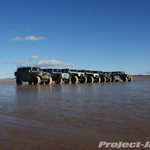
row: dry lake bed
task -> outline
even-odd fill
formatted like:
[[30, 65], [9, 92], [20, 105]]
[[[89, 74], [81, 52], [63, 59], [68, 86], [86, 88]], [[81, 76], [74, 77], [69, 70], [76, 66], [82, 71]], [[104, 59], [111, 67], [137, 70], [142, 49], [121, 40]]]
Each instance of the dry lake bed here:
[[38, 86], [25, 84], [21, 86], [17, 86], [14, 82], [1, 82], [0, 85], [0, 150], [85, 150], [108, 149], [110, 148], [98, 148], [99, 141], [116, 142], [122, 141], [127, 142], [143, 142], [150, 141], [150, 80], [136, 80], [136, 81], [124, 83], [123, 82], [117, 83], [105, 83], [83, 84], [41, 85]]

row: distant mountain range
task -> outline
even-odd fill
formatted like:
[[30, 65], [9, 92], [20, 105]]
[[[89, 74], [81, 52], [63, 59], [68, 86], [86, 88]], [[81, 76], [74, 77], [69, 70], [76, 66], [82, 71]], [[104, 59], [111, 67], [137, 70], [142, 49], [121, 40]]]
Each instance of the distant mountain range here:
[[8, 81], [12, 80], [15, 80], [15, 78], [0, 78], [0, 81], [10, 80]]
[[132, 75], [132, 77], [150, 77], [150, 75]]

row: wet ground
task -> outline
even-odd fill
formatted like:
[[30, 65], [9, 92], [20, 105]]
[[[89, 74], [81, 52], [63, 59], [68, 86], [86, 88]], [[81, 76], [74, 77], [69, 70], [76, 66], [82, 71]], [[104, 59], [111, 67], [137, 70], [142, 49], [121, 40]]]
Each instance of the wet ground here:
[[123, 82], [117, 83], [104, 83], [82, 84], [45, 85], [37, 85], [39, 86], [25, 84], [21, 86], [18, 86], [14, 83], [0, 83], [0, 150], [79, 150], [88, 150], [103, 149], [98, 147], [100, 141], [115, 142], [123, 141], [126, 142], [136, 142], [140, 141], [144, 143], [150, 140], [150, 80], [145, 80], [141, 81], [136, 81], [124, 83]]

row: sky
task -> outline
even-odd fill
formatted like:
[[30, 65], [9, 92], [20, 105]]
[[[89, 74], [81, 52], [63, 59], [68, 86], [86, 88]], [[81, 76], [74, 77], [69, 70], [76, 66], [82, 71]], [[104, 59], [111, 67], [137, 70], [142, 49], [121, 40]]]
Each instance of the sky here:
[[145, 75], [150, 75], [150, 0], [0, 0], [0, 78], [13, 78], [17, 67], [24, 66], [38, 66], [42, 68], [68, 68], [85, 69], [105, 71], [124, 71], [129, 74], [136, 75], [140, 74]]

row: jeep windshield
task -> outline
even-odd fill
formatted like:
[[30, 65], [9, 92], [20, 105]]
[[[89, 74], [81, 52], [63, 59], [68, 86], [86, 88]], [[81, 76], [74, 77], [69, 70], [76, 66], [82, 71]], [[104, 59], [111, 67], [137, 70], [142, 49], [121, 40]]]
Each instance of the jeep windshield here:
[[78, 70], [78, 72], [83, 72], [84, 74], [85, 70]]
[[98, 73], [98, 71], [91, 71], [94, 73]]
[[123, 72], [112, 72], [112, 74], [119, 75], [121, 74], [119, 73], [124, 74], [126, 73], [122, 71]]
[[85, 71], [88, 73], [92, 73], [92, 71], [88, 70]]
[[32, 68], [32, 71], [42, 71], [42, 69], [40, 68]]
[[75, 69], [70, 69], [71, 72], [77, 72], [77, 70]]
[[112, 75], [112, 73], [110, 72], [106, 72], [110, 75]]
[[125, 74], [125, 72], [121, 72], [121, 74]]
[[109, 72], [104, 72], [104, 74], [112, 74]]
[[53, 69], [53, 72], [61, 72], [61, 70], [59, 69]]

